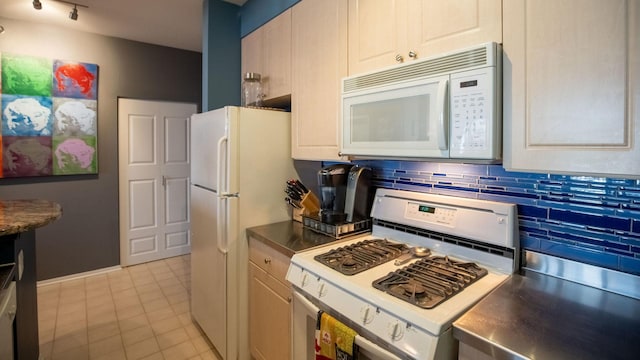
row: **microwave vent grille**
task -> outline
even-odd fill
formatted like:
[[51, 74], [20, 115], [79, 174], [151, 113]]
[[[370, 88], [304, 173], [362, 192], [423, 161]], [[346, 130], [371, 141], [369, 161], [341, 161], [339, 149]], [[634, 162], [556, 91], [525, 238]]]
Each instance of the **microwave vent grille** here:
[[350, 77], [343, 80], [343, 92], [347, 92], [392, 84], [440, 74], [445, 74], [465, 69], [488, 65], [489, 57], [488, 55], [489, 47], [484, 46], [452, 54], [436, 58], [418, 61], [392, 68], [359, 76]]

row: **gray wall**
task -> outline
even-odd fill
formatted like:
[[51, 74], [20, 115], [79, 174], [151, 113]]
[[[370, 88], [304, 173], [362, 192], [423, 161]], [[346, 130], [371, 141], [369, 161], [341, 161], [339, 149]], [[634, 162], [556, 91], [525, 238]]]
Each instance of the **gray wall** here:
[[61, 28], [12, 20], [0, 17], [0, 22], [6, 29], [5, 33], [0, 35], [0, 51], [99, 64], [98, 115], [98, 158], [99, 174], [94, 176], [69, 176], [15, 179], [0, 179], [0, 199], [15, 199], [42, 198], [60, 203], [63, 208], [63, 218], [36, 231], [37, 241], [37, 277], [41, 280], [118, 265], [119, 259], [117, 119], [117, 98], [121, 97], [195, 103], [201, 108], [202, 88], [202, 62], [200, 53], [146, 44], [114, 38], [72, 31]]

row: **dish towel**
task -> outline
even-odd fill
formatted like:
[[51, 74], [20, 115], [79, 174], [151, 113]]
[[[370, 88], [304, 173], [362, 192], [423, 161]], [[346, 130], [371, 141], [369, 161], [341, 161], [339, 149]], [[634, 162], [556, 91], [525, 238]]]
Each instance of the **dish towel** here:
[[354, 343], [357, 333], [352, 329], [325, 312], [320, 310], [317, 317], [317, 323], [315, 335], [315, 360], [357, 360], [357, 347]]

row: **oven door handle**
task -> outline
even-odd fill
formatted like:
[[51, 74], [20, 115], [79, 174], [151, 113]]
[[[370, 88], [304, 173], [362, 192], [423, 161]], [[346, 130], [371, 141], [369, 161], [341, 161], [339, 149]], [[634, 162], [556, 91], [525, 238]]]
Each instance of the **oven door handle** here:
[[[373, 355], [375, 359], [388, 360], [402, 360], [402, 359], [382, 348], [378, 346], [372, 342], [364, 338], [359, 335], [356, 335], [354, 342], [363, 350], [369, 354]], [[293, 291], [293, 295], [296, 301], [303, 305], [305, 307], [309, 314], [317, 314], [320, 309], [318, 307], [297, 291]]]
[[366, 350], [370, 354], [374, 355], [374, 359], [395, 360], [403, 360], [398, 357], [384, 349], [381, 348], [370, 341], [358, 335], [355, 338], [355, 344], [359, 346], [362, 349]]
[[293, 291], [293, 295], [296, 301], [297, 300], [300, 304], [304, 305], [305, 308], [309, 314], [317, 314], [320, 309], [305, 297], [297, 291]]

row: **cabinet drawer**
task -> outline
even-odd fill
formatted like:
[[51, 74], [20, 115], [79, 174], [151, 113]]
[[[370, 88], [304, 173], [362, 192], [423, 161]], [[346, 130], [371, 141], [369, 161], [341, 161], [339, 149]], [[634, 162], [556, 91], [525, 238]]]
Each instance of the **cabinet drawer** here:
[[274, 277], [281, 282], [285, 284], [287, 283], [285, 278], [290, 262], [290, 258], [260, 241], [250, 237], [249, 240], [249, 259], [257, 266]]
[[252, 284], [256, 281], [261, 283], [287, 302], [291, 302], [291, 291], [290, 286], [288, 282], [283, 282], [275, 278], [253, 263], [250, 263], [250, 272]]

